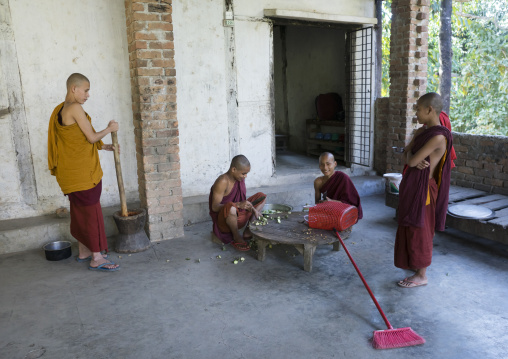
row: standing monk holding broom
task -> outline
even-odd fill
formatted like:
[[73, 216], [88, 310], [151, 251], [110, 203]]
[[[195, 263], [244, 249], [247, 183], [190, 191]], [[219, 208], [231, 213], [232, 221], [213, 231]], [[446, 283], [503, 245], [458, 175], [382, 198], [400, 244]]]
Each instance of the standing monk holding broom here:
[[79, 241], [79, 255], [75, 258], [79, 262], [90, 261], [89, 270], [114, 271], [120, 269], [118, 265], [107, 260], [107, 255], [101, 254], [108, 251], [103, 217], [100, 202], [100, 197], [102, 190], [102, 178], [103, 174], [100, 164], [98, 150], [114, 151], [114, 147], [110, 144], [106, 145], [100, 140], [109, 133], [118, 131], [118, 123], [112, 120], [104, 130], [96, 132], [91, 124], [91, 118], [81, 107], [89, 98], [90, 81], [83, 75], [75, 72], [67, 80], [67, 92], [65, 100], [54, 109], [50, 119], [48, 131], [48, 165], [52, 175], [56, 176], [57, 181], [65, 195], [69, 197], [71, 220], [70, 228], [71, 234]]

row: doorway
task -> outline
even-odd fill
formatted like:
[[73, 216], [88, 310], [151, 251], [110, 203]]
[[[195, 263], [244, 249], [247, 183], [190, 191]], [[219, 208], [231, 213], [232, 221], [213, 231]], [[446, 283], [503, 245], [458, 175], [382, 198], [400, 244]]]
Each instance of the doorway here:
[[[371, 94], [372, 56], [372, 31], [368, 34], [358, 27], [319, 25], [308, 23], [289, 24], [285, 23], [274, 23], [273, 31], [274, 63], [274, 123], [276, 148], [281, 151], [314, 157], [325, 151], [333, 153], [339, 165], [350, 167], [352, 162], [368, 166], [370, 151]], [[321, 94], [337, 94], [345, 112], [335, 118], [325, 120], [318, 118], [316, 107], [316, 97]]]

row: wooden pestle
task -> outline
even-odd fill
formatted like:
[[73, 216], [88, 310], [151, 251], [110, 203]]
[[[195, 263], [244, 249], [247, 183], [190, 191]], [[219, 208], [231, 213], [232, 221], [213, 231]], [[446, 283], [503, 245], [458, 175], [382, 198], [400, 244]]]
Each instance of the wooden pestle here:
[[118, 141], [117, 132], [112, 132], [111, 135], [114, 148], [114, 156], [116, 173], [120, 197], [121, 207], [121, 217], [127, 217], [128, 215], [125, 193], [120, 161]]

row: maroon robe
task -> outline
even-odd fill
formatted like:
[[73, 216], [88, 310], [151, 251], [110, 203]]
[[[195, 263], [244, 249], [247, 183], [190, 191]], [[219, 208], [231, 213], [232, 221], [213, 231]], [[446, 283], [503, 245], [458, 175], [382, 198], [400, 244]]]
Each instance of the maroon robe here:
[[[398, 223], [403, 226], [424, 227], [425, 210], [429, 187], [430, 167], [420, 170], [415, 167], [409, 167], [404, 174], [399, 189]], [[447, 143], [447, 147], [444, 162], [439, 176], [436, 180], [438, 187], [438, 192], [436, 201], [435, 218], [435, 229], [439, 231], [444, 230], [448, 205], [448, 201], [451, 171], [451, 162], [450, 158], [452, 143], [452, 136], [450, 131], [445, 126], [431, 126], [414, 138], [414, 144], [412, 150], [413, 155], [417, 152], [433, 137], [439, 135], [445, 136]], [[431, 162], [428, 156], [425, 160]]]
[[358, 211], [358, 219], [363, 219], [363, 214], [359, 195], [353, 183], [349, 177], [344, 173], [340, 171], [336, 171], [321, 188], [319, 193], [326, 193], [326, 196], [332, 199], [340, 201], [357, 207]]
[[411, 226], [398, 226], [395, 243], [394, 252], [394, 265], [399, 268], [406, 269], [421, 269], [430, 266], [432, 260], [433, 240], [435, 229], [435, 213], [437, 193], [437, 185], [434, 179], [430, 179], [429, 184], [430, 203], [426, 207], [424, 218], [424, 226], [420, 228]]
[[[230, 243], [233, 239], [232, 233], [225, 232], [221, 232], [219, 228], [218, 222], [219, 218], [219, 213], [212, 210], [213, 190], [213, 186], [211, 187], [209, 198], [209, 213], [212, 219], [213, 223], [213, 233], [225, 243]], [[223, 198], [220, 204], [226, 204], [230, 202], [241, 202], [246, 200], [246, 190], [245, 181], [244, 180], [240, 181], [236, 181], [231, 191], [228, 195]]]
[[[445, 225], [448, 202], [451, 168], [451, 162], [450, 158], [452, 142], [451, 132], [445, 126], [434, 126], [427, 129], [414, 138], [413, 155], [419, 150], [433, 137], [437, 135], [444, 135], [447, 141], [447, 147], [445, 155], [436, 169], [438, 173], [437, 178], [429, 179], [430, 167], [420, 170], [415, 167], [408, 167], [403, 176], [399, 189], [398, 226], [395, 243], [394, 256], [394, 263], [396, 267], [407, 269], [420, 269], [428, 267], [431, 263], [432, 257], [432, 244], [435, 230], [442, 231]], [[430, 157], [426, 157], [426, 161], [430, 162]], [[427, 198], [429, 198], [429, 204], [427, 204]]]
[[71, 222], [70, 227], [71, 235], [93, 252], [99, 252], [108, 251], [107, 240], [105, 232], [104, 221], [100, 202], [100, 198], [102, 190], [102, 180], [94, 187], [87, 190], [69, 193]]

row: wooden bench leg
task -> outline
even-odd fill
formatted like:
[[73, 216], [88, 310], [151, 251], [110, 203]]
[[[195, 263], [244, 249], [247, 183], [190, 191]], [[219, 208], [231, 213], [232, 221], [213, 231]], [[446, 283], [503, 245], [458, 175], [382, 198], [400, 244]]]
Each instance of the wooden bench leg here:
[[314, 252], [315, 252], [316, 244], [304, 244], [304, 270], [308, 272], [312, 272], [312, 263]]
[[266, 256], [266, 248], [269, 243], [268, 241], [262, 239], [256, 238], [256, 240], [258, 248], [258, 260], [260, 261], [264, 261]]

